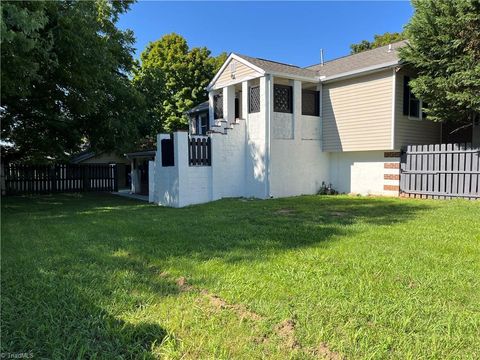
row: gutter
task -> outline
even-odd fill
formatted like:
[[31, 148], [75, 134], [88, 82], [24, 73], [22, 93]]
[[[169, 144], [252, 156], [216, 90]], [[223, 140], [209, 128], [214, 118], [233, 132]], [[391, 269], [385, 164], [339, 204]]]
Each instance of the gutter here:
[[272, 91], [273, 83], [272, 85], [273, 80], [272, 75], [269, 74], [267, 77], [266, 85], [266, 115], [267, 119], [266, 124], [266, 158], [265, 156], [266, 162], [266, 194], [268, 198], [271, 198], [272, 196], [270, 192], [271, 186], [270, 182], [271, 164], [270, 160], [271, 152], [271, 142], [270, 136], [272, 111], [271, 100]]
[[399, 60], [395, 60], [390, 62], [379, 64], [367, 67], [346, 72], [330, 76], [320, 76], [320, 80], [323, 84], [331, 81], [349, 78], [353, 77], [360, 76], [379, 71], [396, 66], [400, 65]]

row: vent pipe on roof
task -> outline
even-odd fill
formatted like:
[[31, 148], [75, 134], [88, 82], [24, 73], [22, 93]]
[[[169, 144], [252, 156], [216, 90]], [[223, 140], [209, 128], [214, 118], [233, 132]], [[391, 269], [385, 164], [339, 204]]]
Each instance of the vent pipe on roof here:
[[323, 49], [320, 49], [320, 65], [323, 66], [324, 64], [324, 54]]
[[391, 51], [392, 53], [392, 44], [389, 44], [388, 49], [389, 54]]

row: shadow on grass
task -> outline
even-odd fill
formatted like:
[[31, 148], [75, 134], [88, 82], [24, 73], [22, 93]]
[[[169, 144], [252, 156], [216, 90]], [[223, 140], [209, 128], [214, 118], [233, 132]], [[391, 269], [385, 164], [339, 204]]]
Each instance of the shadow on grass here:
[[[352, 236], [363, 230], [357, 224], [388, 227], [397, 223], [408, 221], [434, 204], [384, 199], [342, 197], [304, 197], [264, 201], [236, 199], [230, 199], [208, 204], [180, 209], [163, 208], [136, 201], [103, 194], [77, 195], [65, 195], [5, 198], [2, 205], [2, 352], [33, 351], [36, 356], [55, 357], [70, 357], [79, 353], [81, 357], [94, 357], [104, 353], [109, 357], [139, 358], [151, 356], [152, 344], [161, 342], [167, 333], [160, 324], [141, 321], [128, 323], [116, 317], [115, 312], [134, 314], [148, 306], [154, 297], [175, 296], [179, 293], [174, 282], [161, 276], [163, 264], [182, 260], [195, 271], [195, 265], [207, 260], [216, 259], [226, 262], [259, 262], [284, 251], [315, 246], [327, 246], [341, 237]], [[121, 304], [109, 311], [111, 303]]]

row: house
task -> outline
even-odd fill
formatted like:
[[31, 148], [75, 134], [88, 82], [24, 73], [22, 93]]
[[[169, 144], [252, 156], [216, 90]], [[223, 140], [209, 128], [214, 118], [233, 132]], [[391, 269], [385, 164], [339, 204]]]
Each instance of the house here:
[[76, 155], [69, 161], [73, 164], [116, 164], [117, 166], [118, 186], [119, 190], [129, 190], [129, 192], [133, 194], [148, 195], [149, 191], [148, 182], [149, 184], [148, 161], [154, 161], [156, 150], [152, 150], [133, 152], [122, 155], [120, 155], [113, 153], [97, 153], [87, 150]]
[[76, 155], [71, 158], [70, 163], [75, 164], [117, 164], [118, 188], [121, 189], [125, 189], [130, 187], [130, 176], [131, 168], [130, 161], [124, 156], [113, 153], [96, 153], [92, 151], [88, 150], [80, 153]]
[[130, 180], [131, 184], [130, 191], [133, 194], [145, 195], [149, 195], [149, 167], [148, 165], [149, 161], [154, 161], [156, 150], [145, 150], [147, 151], [142, 151], [127, 153], [125, 155], [127, 160], [130, 161], [130, 167], [131, 171], [130, 176]]
[[[394, 196], [399, 195], [399, 167], [401, 146], [408, 144], [428, 144], [441, 142], [441, 125], [425, 119], [422, 110], [422, 102], [413, 95], [408, 86], [408, 81], [415, 73], [402, 64], [397, 51], [405, 42], [397, 43], [304, 68], [268, 60], [232, 53], [209, 84], [208, 131], [204, 131], [205, 125], [203, 117], [191, 116], [190, 132], [177, 132], [172, 135], [158, 134], [156, 159], [150, 163], [150, 201], [162, 205], [178, 207], [211, 201], [225, 197], [245, 197], [268, 198], [317, 193], [324, 182], [340, 192]], [[192, 113], [207, 114], [205, 103]]]

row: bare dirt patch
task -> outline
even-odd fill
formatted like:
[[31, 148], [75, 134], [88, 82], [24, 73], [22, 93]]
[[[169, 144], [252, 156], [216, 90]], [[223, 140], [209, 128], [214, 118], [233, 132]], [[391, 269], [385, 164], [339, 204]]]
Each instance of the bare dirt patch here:
[[321, 343], [317, 348], [312, 351], [314, 355], [323, 359], [330, 360], [342, 360], [345, 358], [340, 355], [340, 354], [329, 349], [329, 348], [325, 343]]
[[305, 354], [310, 354], [321, 359], [332, 360], [342, 360], [344, 359], [340, 354], [329, 349], [326, 343], [321, 343], [317, 348], [313, 349], [309, 347], [305, 348], [300, 344], [295, 335], [296, 322], [292, 319], [287, 319], [282, 322], [278, 324], [275, 330], [277, 335], [281, 338], [285, 347], [292, 350], [298, 350]]
[[287, 319], [277, 325], [276, 330], [277, 335], [281, 338], [285, 346], [290, 349], [300, 349], [301, 347], [298, 341], [295, 336], [295, 328], [296, 324], [294, 320], [290, 319]]
[[336, 212], [332, 212], [331, 215], [337, 217], [343, 217], [347, 216], [347, 213], [346, 212], [342, 212], [338, 211]]
[[258, 314], [247, 309], [244, 305], [234, 304], [230, 304], [220, 297], [214, 294], [209, 293], [205, 290], [202, 290], [201, 293], [204, 296], [209, 299], [211, 305], [215, 308], [220, 310], [227, 309], [231, 310], [236, 313], [239, 318], [244, 319], [248, 319], [256, 321], [261, 320], [262, 316]]
[[176, 280], [176, 283], [180, 291], [183, 292], [189, 291], [193, 290], [193, 287], [187, 283], [187, 281], [185, 277], [181, 277]]
[[[261, 320], [262, 316], [258, 314], [247, 309], [244, 305], [234, 304], [229, 304], [223, 299], [217, 295], [209, 293], [207, 290], [197, 289], [193, 286], [189, 284], [186, 278], [182, 276], [176, 279], [175, 282], [180, 292], [187, 292], [196, 290], [200, 292], [200, 294], [207, 298], [214, 309], [221, 310], [228, 309], [234, 312], [239, 318], [243, 319], [247, 319], [255, 321]], [[168, 273], [163, 276], [168, 276]]]
[[[296, 321], [293, 319], [286, 319], [275, 327], [275, 333], [281, 340], [284, 347], [290, 350], [297, 350], [305, 354], [310, 354], [321, 359], [334, 360], [343, 360], [344, 358], [340, 354], [329, 349], [325, 343], [321, 343], [317, 348], [304, 348], [297, 339], [295, 335]], [[232, 311], [241, 319], [248, 319], [255, 322], [263, 319], [262, 316], [248, 309], [244, 305], [236, 304], [230, 304], [219, 296], [211, 293], [204, 289], [197, 289], [188, 283], [187, 279], [182, 276], [175, 280], [176, 285], [181, 292], [198, 291], [203, 297], [207, 299], [212, 307], [216, 310], [228, 310]], [[253, 339], [254, 343], [258, 345], [265, 344], [270, 341], [270, 337], [267, 333]], [[164, 272], [159, 275], [163, 277], [169, 277], [168, 273]]]

